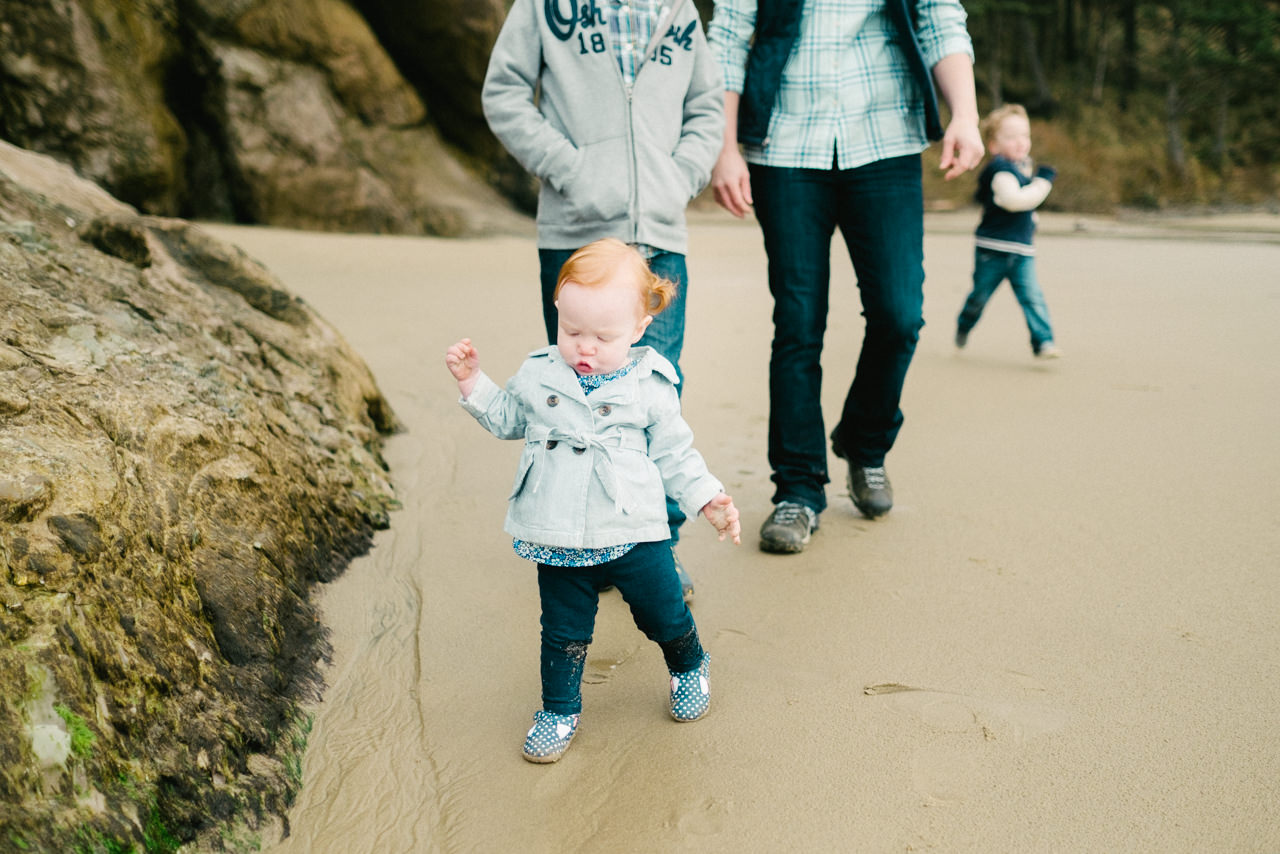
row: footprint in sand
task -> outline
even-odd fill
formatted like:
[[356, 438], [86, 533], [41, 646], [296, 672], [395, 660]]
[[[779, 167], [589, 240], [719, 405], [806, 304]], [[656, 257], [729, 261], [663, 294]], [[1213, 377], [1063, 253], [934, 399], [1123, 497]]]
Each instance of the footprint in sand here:
[[674, 825], [682, 835], [697, 835], [702, 836], [716, 834], [723, 830], [727, 818], [733, 810], [732, 801], [709, 797], [691, 806], [675, 818]]
[[[871, 696], [892, 695], [895, 709], [916, 718], [932, 729], [943, 732], [972, 732], [982, 735], [988, 741], [1011, 739], [1020, 746], [1031, 740], [1061, 729], [1068, 722], [1066, 712], [1048, 703], [1034, 700], [1011, 701], [980, 698], [952, 691], [938, 690], [898, 683], [878, 683], [864, 687], [864, 693]], [[1043, 693], [1044, 689], [1030, 676], [1014, 671], [1006, 671], [1022, 693]]]
[[[917, 752], [913, 759], [912, 777], [917, 790], [936, 801], [955, 802], [963, 800], [980, 774], [979, 762], [985, 743], [1006, 741], [1017, 747], [1062, 729], [1069, 719], [1066, 712], [1050, 704], [1033, 699], [1013, 701], [980, 698], [960, 693], [889, 682], [865, 686], [864, 693], [870, 696], [890, 696], [893, 710], [913, 717], [934, 732], [980, 736], [981, 740], [967, 739], [948, 745], [932, 745]], [[1045, 689], [1030, 676], [1014, 671], [1006, 671], [1021, 693], [1043, 693]]]
[[582, 682], [586, 684], [602, 684], [612, 679], [616, 674], [618, 667], [623, 661], [592, 657], [587, 662], [583, 673]]

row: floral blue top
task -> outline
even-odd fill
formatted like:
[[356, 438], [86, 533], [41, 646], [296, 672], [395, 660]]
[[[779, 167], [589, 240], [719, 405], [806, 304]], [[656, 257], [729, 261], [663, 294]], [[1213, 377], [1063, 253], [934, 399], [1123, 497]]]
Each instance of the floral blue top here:
[[[583, 567], [599, 565], [620, 557], [632, 549], [637, 543], [628, 543], [601, 548], [571, 548], [546, 546], [515, 539], [512, 544], [517, 556], [550, 566], [571, 567]], [[612, 372], [596, 375], [578, 375], [577, 379], [584, 393], [588, 395], [609, 381], [625, 376], [638, 363], [633, 361]]]

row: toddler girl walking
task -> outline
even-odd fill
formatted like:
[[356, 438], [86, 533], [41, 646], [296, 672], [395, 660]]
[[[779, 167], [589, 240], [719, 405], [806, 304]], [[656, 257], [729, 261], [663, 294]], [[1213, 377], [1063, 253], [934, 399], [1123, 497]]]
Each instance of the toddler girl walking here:
[[669, 714], [678, 721], [697, 721], [709, 709], [709, 660], [683, 596], [668, 540], [666, 496], [674, 497], [688, 515], [702, 514], [724, 538], [740, 543], [739, 512], [693, 446], [693, 433], [681, 416], [673, 365], [649, 347], [633, 347], [654, 317], [672, 301], [674, 285], [652, 273], [636, 249], [609, 237], [579, 248], [562, 267], [555, 290], [558, 324], [557, 345], [532, 352], [504, 390], [482, 372], [476, 347], [466, 337], [447, 349], [446, 364], [458, 383], [461, 405], [497, 438], [525, 440], [504, 523], [517, 554], [537, 564], [541, 610], [542, 709], [536, 712], [523, 746], [523, 757], [535, 763], [558, 761], [576, 733], [582, 706], [581, 681], [601, 590], [614, 586], [629, 606], [637, 627], [661, 648], [670, 676]]

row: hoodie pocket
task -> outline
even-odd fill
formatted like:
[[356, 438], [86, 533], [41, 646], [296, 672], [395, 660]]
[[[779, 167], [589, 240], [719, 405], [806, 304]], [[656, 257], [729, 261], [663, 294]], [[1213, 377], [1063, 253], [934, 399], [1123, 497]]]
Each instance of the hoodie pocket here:
[[664, 224], [678, 224], [682, 222], [685, 210], [691, 198], [691, 179], [672, 154], [667, 151], [652, 147], [644, 151], [640, 174], [644, 177], [639, 190], [640, 208], [642, 216]]
[[631, 170], [623, 137], [616, 137], [582, 146], [573, 174], [560, 195], [564, 220], [571, 223], [591, 223], [624, 219], [628, 214], [631, 185]]

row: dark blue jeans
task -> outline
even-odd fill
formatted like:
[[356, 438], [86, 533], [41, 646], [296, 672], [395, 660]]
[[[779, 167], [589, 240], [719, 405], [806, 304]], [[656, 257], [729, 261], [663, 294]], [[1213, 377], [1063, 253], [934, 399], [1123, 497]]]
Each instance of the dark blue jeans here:
[[[676, 286], [676, 296], [666, 310], [656, 315], [638, 344], [650, 346], [672, 363], [681, 381], [677, 388], [678, 395], [683, 389], [683, 375], [680, 364], [684, 338], [686, 294], [688, 276], [685, 256], [678, 253], [660, 252], [648, 260], [650, 269], [656, 274], [673, 282]], [[554, 304], [554, 292], [561, 267], [576, 249], [539, 249], [543, 317], [549, 345], [557, 342], [558, 314]], [[679, 528], [687, 519], [675, 501], [668, 497], [667, 508], [672, 546], [679, 542]]]
[[593, 567], [561, 567], [538, 564], [538, 579], [541, 604], [541, 665], [543, 709], [558, 714], [578, 714], [581, 710], [581, 682], [588, 646], [592, 640], [600, 590], [615, 586], [629, 606], [638, 629], [661, 647], [669, 670], [679, 673], [696, 669], [704, 655], [691, 613], [685, 604], [668, 541], [639, 543], [620, 558]]
[[1053, 342], [1054, 336], [1046, 303], [1037, 278], [1034, 256], [998, 251], [976, 246], [972, 289], [958, 318], [957, 327], [959, 332], [968, 333], [978, 322], [988, 301], [1001, 282], [1007, 279], [1023, 312], [1029, 332], [1033, 352], [1038, 354], [1043, 344]]
[[770, 410], [768, 454], [776, 486], [773, 501], [798, 501], [821, 513], [826, 507], [824, 486], [828, 481], [825, 429], [821, 407], [821, 355], [828, 314], [831, 241], [837, 225], [846, 244], [857, 279], [866, 326], [860, 356], [833, 438], [852, 464], [879, 467], [893, 445], [904, 419], [899, 406], [905, 379], [923, 324], [923, 198], [919, 155], [888, 159], [849, 170], [795, 169], [750, 165], [751, 187], [769, 261], [769, 286], [774, 299], [774, 334], [770, 366]]

